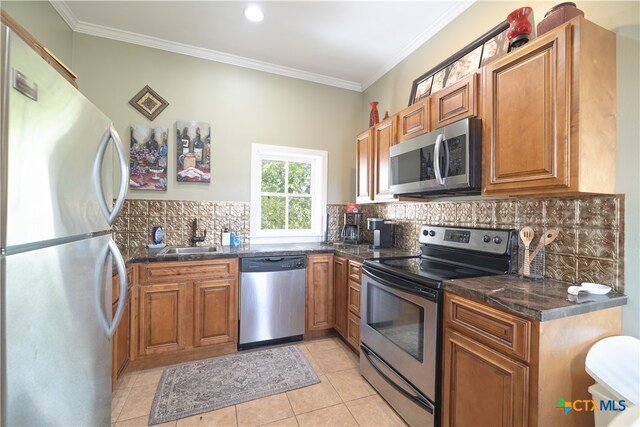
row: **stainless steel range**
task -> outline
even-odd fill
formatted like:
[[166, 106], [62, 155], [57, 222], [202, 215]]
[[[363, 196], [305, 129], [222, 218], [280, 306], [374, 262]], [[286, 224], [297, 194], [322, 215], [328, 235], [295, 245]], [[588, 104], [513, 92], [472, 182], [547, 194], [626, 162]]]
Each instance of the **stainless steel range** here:
[[362, 281], [362, 302], [360, 372], [411, 426], [428, 426], [439, 425], [441, 329], [443, 281], [447, 279], [475, 277], [511, 273], [515, 271], [514, 255], [517, 239], [515, 230], [505, 230], [422, 225], [420, 232], [421, 255], [413, 257], [375, 259], [364, 261]]

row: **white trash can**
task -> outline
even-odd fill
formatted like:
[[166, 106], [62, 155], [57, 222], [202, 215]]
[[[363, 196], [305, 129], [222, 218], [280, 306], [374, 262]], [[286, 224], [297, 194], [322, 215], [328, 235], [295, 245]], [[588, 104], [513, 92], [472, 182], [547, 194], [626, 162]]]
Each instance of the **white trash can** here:
[[[594, 412], [595, 426], [634, 425], [640, 425], [640, 420], [638, 414], [638, 404], [640, 400], [640, 340], [627, 336], [614, 336], [602, 340], [593, 345], [587, 355], [585, 363], [586, 372], [597, 381], [588, 390], [599, 407]], [[610, 410], [600, 410], [600, 401], [608, 402]], [[620, 401], [624, 401], [625, 410], [611, 410], [615, 409], [621, 409]]]

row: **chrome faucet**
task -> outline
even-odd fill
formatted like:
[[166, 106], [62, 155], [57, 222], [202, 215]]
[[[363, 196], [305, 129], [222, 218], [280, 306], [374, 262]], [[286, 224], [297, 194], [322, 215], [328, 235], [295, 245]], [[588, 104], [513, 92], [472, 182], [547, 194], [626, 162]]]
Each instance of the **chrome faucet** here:
[[199, 234], [198, 227], [198, 222], [197, 218], [194, 218], [192, 224], [192, 228], [191, 245], [192, 247], [196, 247], [198, 242], [204, 242], [204, 241], [206, 237], [207, 231], [206, 229], [202, 230], [202, 234]]

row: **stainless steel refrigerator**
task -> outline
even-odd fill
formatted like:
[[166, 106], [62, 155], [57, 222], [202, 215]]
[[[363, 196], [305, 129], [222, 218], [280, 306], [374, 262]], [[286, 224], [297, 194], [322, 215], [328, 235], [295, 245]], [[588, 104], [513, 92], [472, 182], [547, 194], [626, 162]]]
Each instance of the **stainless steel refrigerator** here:
[[[111, 337], [123, 312], [127, 286], [123, 260], [112, 239], [111, 226], [124, 201], [128, 182], [128, 170], [122, 145], [109, 119], [43, 60], [18, 36], [3, 25], [1, 29], [0, 179], [1, 391], [2, 425], [109, 425], [111, 404]], [[120, 280], [121, 305], [112, 317], [111, 290], [112, 263], [118, 268]], [[120, 168], [119, 193], [114, 204], [113, 193], [114, 147]]]

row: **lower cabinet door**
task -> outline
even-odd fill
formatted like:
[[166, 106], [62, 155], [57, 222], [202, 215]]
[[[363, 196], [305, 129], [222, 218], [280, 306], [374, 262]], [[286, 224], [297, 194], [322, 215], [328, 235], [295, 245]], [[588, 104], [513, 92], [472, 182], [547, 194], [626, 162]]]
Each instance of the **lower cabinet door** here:
[[187, 316], [193, 316], [189, 309], [188, 292], [192, 290], [192, 285], [184, 283], [165, 283], [154, 285], [139, 286], [139, 332], [140, 354], [145, 355], [170, 352], [185, 348], [188, 328], [188, 321]]
[[525, 365], [486, 347], [450, 328], [445, 328], [443, 343], [443, 393], [442, 426], [462, 426], [466, 425], [483, 426], [523, 426], [527, 424], [527, 412], [529, 368]]
[[233, 279], [220, 279], [195, 282], [194, 309], [195, 335], [194, 346], [201, 346], [232, 342], [237, 342], [238, 310], [237, 280]]
[[344, 337], [346, 337], [346, 332], [347, 314], [348, 310], [347, 305], [347, 266], [348, 262], [346, 259], [334, 256], [333, 266], [334, 288], [335, 319], [334, 328], [338, 333]]

